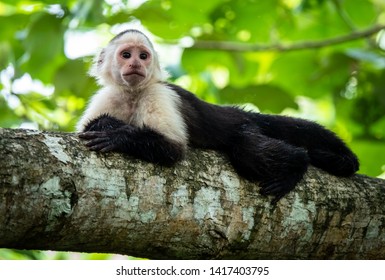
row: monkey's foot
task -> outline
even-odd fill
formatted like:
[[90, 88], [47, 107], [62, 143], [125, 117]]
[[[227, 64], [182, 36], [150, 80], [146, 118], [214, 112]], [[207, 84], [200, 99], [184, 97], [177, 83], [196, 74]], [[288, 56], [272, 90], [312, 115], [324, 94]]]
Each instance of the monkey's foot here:
[[260, 183], [260, 187], [261, 187], [260, 193], [267, 196], [270, 195], [274, 196], [274, 198], [272, 202], [274, 204], [277, 202], [288, 193], [292, 190], [294, 189], [298, 182], [302, 179], [303, 175], [304, 174], [296, 174], [291, 176], [283, 177], [277, 177], [269, 179], [262, 180]]

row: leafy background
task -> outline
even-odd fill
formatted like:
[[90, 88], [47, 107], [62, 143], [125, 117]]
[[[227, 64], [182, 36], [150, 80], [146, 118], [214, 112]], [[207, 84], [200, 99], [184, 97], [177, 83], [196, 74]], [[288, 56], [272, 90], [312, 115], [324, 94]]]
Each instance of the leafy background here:
[[[0, 0], [0, 127], [19, 127], [49, 130], [72, 131], [88, 99], [97, 89], [95, 82], [86, 75], [94, 53], [114, 35], [128, 26], [138, 26], [146, 31], [153, 38], [172, 81], [188, 89], [207, 101], [220, 104], [236, 104], [265, 113], [285, 114], [314, 120], [333, 130], [348, 143], [360, 157], [362, 174], [385, 177], [385, 0], [218, 0], [202, 1], [180, 0], [95, 0], [44, 0], [28, 1]], [[0, 250], [0, 258], [41, 258], [43, 253]], [[339, 44], [332, 44], [331, 38], [345, 36]], [[67, 258], [62, 253], [50, 254], [49, 258]], [[323, 47], [312, 48], [303, 42], [315, 42]], [[110, 258], [106, 255], [88, 255], [89, 258]], [[373, 31], [366, 34], [359, 33], [366, 30]], [[302, 46], [298, 51], [294, 46]]]

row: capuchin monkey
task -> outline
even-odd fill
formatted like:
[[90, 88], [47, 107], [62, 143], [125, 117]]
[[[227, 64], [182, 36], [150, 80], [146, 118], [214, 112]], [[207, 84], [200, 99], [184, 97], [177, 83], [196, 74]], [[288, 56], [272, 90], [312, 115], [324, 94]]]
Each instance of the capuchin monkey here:
[[258, 181], [261, 188], [260, 193], [264, 195], [273, 195], [277, 201], [296, 186], [303, 177], [309, 164], [338, 176], [350, 176], [358, 170], [359, 164], [357, 157], [334, 133], [313, 122], [289, 117], [248, 112], [236, 107], [215, 105], [204, 102], [188, 91], [176, 85], [168, 83], [159, 63], [158, 57], [150, 40], [141, 31], [129, 29], [115, 36], [96, 58], [90, 72], [102, 87], [92, 98], [77, 126], [79, 137], [85, 141], [85, 145], [92, 151], [124, 153], [149, 162], [166, 166], [170, 166], [182, 160], [188, 146], [219, 151], [225, 154], [238, 174], [249, 180]]

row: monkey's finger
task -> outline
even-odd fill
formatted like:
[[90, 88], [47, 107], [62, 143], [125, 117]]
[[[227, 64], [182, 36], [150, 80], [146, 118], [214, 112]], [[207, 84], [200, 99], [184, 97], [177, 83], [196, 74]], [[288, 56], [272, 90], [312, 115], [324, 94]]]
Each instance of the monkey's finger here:
[[108, 137], [103, 137], [101, 138], [96, 138], [89, 141], [84, 144], [89, 148], [100, 147], [100, 149], [107, 145], [110, 141], [110, 138]]
[[271, 203], [274, 204], [276, 204], [280, 199], [284, 197], [285, 193], [281, 193], [283, 194], [279, 194], [274, 197]]
[[85, 140], [90, 140], [92, 139], [105, 137], [107, 136], [105, 132], [97, 131], [89, 131], [87, 132], [80, 133], [79, 132], [78, 137]]
[[105, 141], [107, 142], [103, 142], [88, 148], [92, 151], [96, 151], [106, 153], [106, 152], [110, 152], [115, 150], [115, 145], [109, 141]]
[[109, 147], [108, 149], [109, 145], [108, 143], [102, 143], [97, 145], [96, 145], [89, 147], [88, 146], [89, 150], [93, 151], [102, 152], [107, 152], [111, 150]]
[[271, 202], [272, 204], [276, 204], [279, 200], [285, 196], [286, 192], [283, 192], [272, 194], [263, 193], [262, 189], [260, 192], [260, 193], [265, 196], [267, 196], [272, 195], [273, 197], [272, 201]]
[[107, 145], [99, 151], [102, 152], [104, 152], [102, 153], [114, 151], [115, 147], [116, 146], [110, 143], [107, 144], [109, 145]]
[[261, 194], [266, 195], [277, 195], [281, 193], [286, 189], [282, 182], [273, 182], [275, 183], [263, 184], [262, 183], [261, 190]]

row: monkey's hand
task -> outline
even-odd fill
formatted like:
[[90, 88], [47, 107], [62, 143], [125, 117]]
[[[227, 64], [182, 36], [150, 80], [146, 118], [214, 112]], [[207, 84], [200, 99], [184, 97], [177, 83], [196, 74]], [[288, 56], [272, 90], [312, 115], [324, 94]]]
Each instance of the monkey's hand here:
[[109, 114], [103, 114], [91, 121], [85, 126], [84, 131], [106, 131], [116, 129], [126, 125], [124, 122], [108, 115]]
[[81, 139], [86, 141], [85, 145], [92, 151], [109, 152], [113, 151], [123, 153], [150, 162], [166, 166], [171, 166], [183, 158], [184, 152], [184, 146], [181, 144], [171, 140], [159, 133], [147, 127], [139, 128], [129, 125], [125, 125], [119, 128], [103, 131], [88, 131], [78, 134]]
[[111, 138], [111, 134], [107, 131], [87, 131], [89, 132], [84, 132], [79, 134], [80, 138], [87, 141], [85, 145], [91, 150], [93, 151], [97, 151], [106, 152], [112, 151], [116, 148]]
[[[87, 141], [85, 145], [92, 151], [108, 152], [115, 151], [120, 151], [122, 144], [122, 132], [118, 129], [109, 129], [111, 130], [99, 131], [87, 131], [79, 134], [80, 138]], [[125, 134], [129, 133], [130, 127], [131, 126], [125, 125]]]

